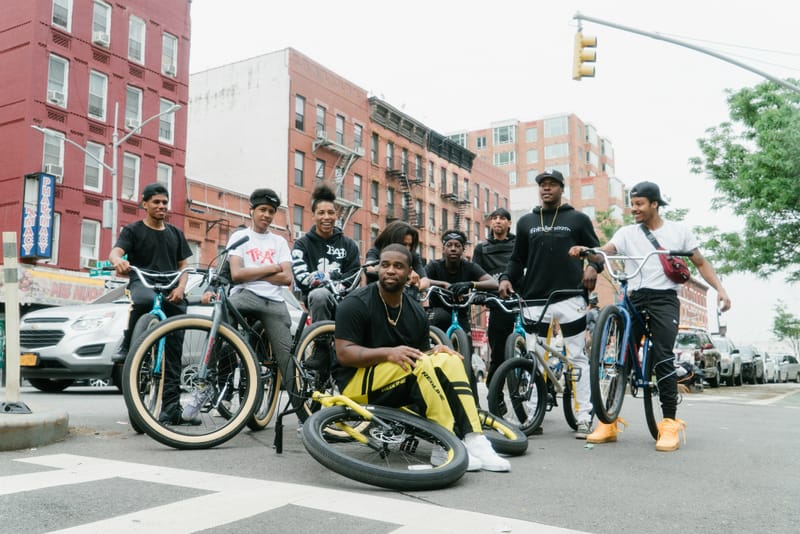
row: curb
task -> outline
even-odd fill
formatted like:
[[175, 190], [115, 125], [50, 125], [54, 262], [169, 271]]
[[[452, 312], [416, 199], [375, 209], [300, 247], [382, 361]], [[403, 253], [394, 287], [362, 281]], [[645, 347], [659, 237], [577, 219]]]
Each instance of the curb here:
[[0, 413], [0, 451], [7, 451], [31, 448], [40, 446], [63, 440], [68, 436], [68, 426], [69, 418], [67, 412], [60, 410], [50, 410], [44, 409], [31, 414], [6, 414]]

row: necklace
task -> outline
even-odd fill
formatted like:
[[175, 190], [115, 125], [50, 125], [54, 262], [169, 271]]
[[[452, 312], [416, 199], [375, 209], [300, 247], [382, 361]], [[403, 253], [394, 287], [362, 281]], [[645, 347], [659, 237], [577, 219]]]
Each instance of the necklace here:
[[546, 227], [544, 224], [543, 217], [543, 210], [544, 209], [540, 210], [540, 224], [544, 232], [549, 232], [553, 230], [556, 220], [558, 212], [558, 210], [560, 206], [557, 206], [557, 207], [554, 214], [550, 227]]
[[403, 302], [402, 295], [401, 296], [400, 304], [399, 309], [397, 316], [394, 320], [390, 318], [388, 307], [379, 290], [378, 294], [383, 304], [386, 314], [387, 320], [392, 327], [396, 326], [400, 318], [402, 311]]

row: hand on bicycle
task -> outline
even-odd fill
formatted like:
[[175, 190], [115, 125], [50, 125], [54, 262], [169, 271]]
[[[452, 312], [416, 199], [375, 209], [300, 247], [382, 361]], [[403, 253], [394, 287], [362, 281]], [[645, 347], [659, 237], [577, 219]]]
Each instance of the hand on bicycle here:
[[452, 293], [454, 297], [459, 297], [464, 295], [474, 288], [474, 283], [469, 281], [463, 281], [450, 284], [448, 288]]
[[405, 371], [411, 371], [415, 366], [417, 362], [415, 361], [423, 357], [424, 353], [415, 348], [404, 345], [390, 348], [387, 354], [387, 361], [395, 363], [401, 367]]
[[509, 280], [505, 279], [499, 282], [499, 296], [503, 299], [507, 299], [514, 293], [512, 284]]
[[310, 287], [315, 288], [319, 287], [325, 283], [330, 280], [328, 274], [322, 271], [316, 271], [310, 274], [310, 279], [311, 279], [310, 283]]
[[172, 290], [167, 297], [168, 301], [175, 304], [180, 303], [184, 300], [185, 295], [184, 288], [179, 285]]

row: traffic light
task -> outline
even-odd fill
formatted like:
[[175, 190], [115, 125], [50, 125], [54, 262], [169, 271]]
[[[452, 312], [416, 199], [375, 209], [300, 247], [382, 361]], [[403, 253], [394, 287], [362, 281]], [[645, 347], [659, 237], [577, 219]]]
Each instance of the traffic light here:
[[574, 50], [573, 79], [578, 81], [583, 77], [594, 77], [595, 73], [595, 67], [592, 63], [596, 62], [596, 54], [597, 38], [594, 36], [584, 36], [580, 31], [576, 33]]

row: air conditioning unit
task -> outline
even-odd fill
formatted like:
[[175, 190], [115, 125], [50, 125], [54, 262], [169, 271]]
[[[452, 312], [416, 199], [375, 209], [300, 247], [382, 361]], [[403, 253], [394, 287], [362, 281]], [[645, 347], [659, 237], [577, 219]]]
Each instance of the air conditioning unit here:
[[53, 90], [48, 90], [47, 94], [47, 98], [48, 102], [54, 103], [64, 107], [65, 104], [65, 97], [64, 93], [59, 91]]
[[52, 175], [55, 177], [57, 182], [60, 183], [63, 177], [63, 167], [59, 165], [51, 164], [44, 164], [44, 173]]
[[108, 33], [99, 31], [93, 32], [92, 42], [97, 45], [108, 48], [110, 43], [110, 37]]
[[131, 118], [126, 118], [125, 121], [125, 128], [129, 130], [134, 130], [139, 127], [139, 122], [137, 119]]
[[375, 214], [379, 214], [379, 207], [375, 205], [374, 205], [372, 206], [371, 207], [371, 213]]
[[319, 138], [323, 139], [327, 139], [327, 134], [325, 130], [323, 129], [317, 129], [316, 132], [316, 137]]
[[83, 268], [92, 268], [97, 264], [97, 260], [95, 258], [91, 258], [82, 256], [80, 258], [80, 267]]
[[364, 147], [360, 146], [356, 147], [354, 149], [355, 154], [360, 157], [363, 157], [365, 153], [365, 151]]
[[176, 70], [176, 66], [173, 64], [169, 64], [167, 65], [163, 65], [162, 67], [163, 73], [169, 76], [175, 76], [177, 71]]
[[298, 239], [302, 237], [304, 234], [305, 233], [301, 230], [295, 229], [293, 232], [293, 237], [294, 239]]

